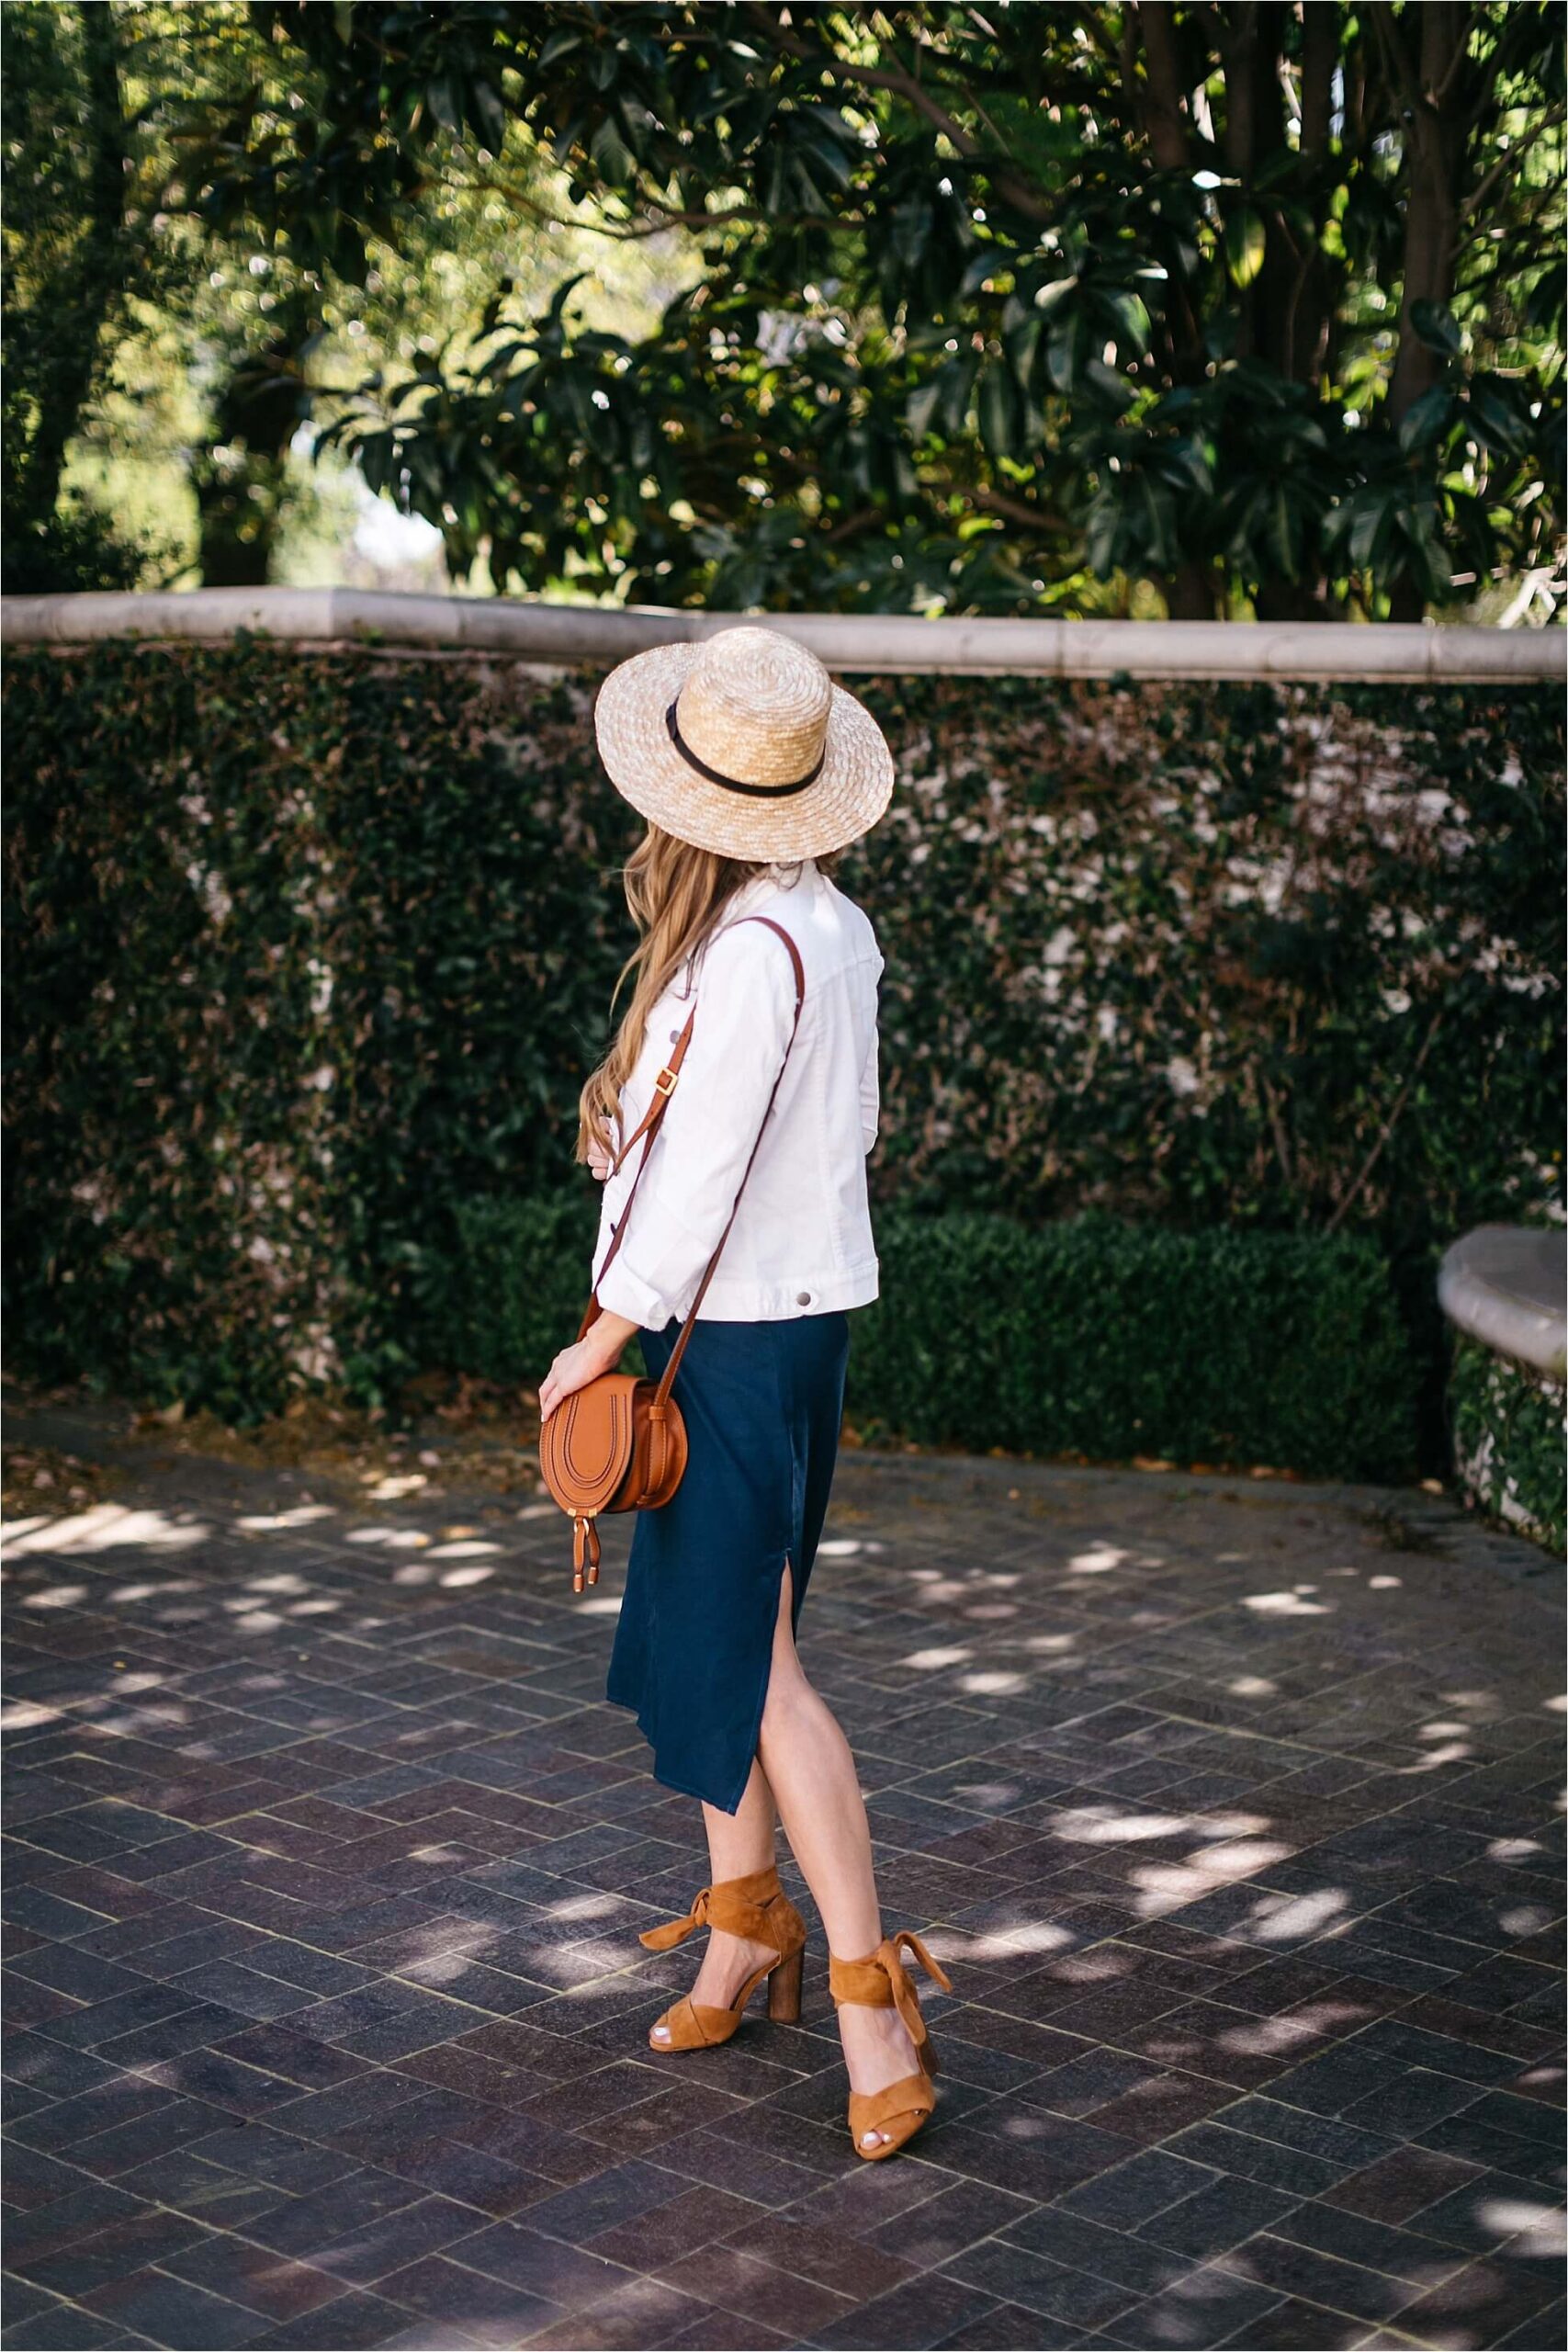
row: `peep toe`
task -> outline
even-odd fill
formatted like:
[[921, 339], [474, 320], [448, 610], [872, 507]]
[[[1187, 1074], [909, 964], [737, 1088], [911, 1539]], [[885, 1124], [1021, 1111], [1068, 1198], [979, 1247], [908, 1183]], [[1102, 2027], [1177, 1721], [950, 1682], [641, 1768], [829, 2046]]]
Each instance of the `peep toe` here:
[[798, 1911], [782, 1889], [775, 1866], [701, 1889], [685, 1917], [643, 1932], [638, 1939], [651, 1951], [671, 1950], [703, 1926], [773, 1947], [776, 1956], [753, 1972], [729, 2008], [694, 2003], [688, 1995], [673, 2005], [655, 2023], [668, 2030], [668, 2041], [649, 2041], [651, 2047], [665, 2053], [720, 2045], [735, 2034], [750, 1996], [764, 1979], [768, 1980], [768, 2016], [776, 2022], [797, 2023], [800, 2015], [806, 1926]]
[[[836, 2006], [850, 2004], [897, 2007], [915, 2046], [919, 2071], [871, 2094], [850, 2093], [847, 2124], [858, 2155], [870, 2162], [892, 2155], [918, 2132], [934, 2110], [936, 2059], [914, 1986], [899, 1950], [906, 1945], [931, 1978], [945, 1991], [952, 1991], [951, 1980], [917, 1936], [907, 1929], [883, 1940], [874, 1952], [858, 1961], [829, 1956], [829, 1988]], [[863, 2144], [866, 2132], [886, 2132], [887, 2137], [872, 2146]]]

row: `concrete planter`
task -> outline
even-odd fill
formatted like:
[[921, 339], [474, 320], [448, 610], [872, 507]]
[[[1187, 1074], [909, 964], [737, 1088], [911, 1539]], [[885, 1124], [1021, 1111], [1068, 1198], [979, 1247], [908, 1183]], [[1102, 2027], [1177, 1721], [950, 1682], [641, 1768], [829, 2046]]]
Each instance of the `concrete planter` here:
[[1438, 1295], [1445, 1313], [1461, 1334], [1449, 1395], [1456, 1467], [1468, 1499], [1493, 1517], [1561, 1555], [1568, 1528], [1564, 1458], [1565, 1260], [1565, 1237], [1562, 1232], [1497, 1226], [1478, 1228], [1450, 1248], [1439, 1269]]

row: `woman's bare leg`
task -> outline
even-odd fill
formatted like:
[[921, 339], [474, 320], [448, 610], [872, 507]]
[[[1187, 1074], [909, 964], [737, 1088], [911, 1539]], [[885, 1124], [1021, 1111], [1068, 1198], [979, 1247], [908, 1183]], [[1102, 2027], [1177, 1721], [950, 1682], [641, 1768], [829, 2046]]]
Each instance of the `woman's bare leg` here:
[[[837, 1720], [807, 1679], [792, 1638], [792, 1574], [786, 1566], [775, 1630], [770, 1680], [759, 1746], [761, 1764], [796, 1860], [811, 1890], [832, 1952], [845, 1959], [863, 1958], [877, 1949], [883, 1931], [874, 1873], [868, 1822], [851, 1751]], [[914, 2044], [896, 2009], [849, 2003], [837, 2011], [852, 2089], [869, 2094], [918, 2071]], [[865, 2134], [865, 2144], [874, 2144], [887, 2133]]]
[[[739, 1808], [734, 1816], [705, 1803], [702, 1808], [709, 1851], [712, 1884], [749, 1875], [774, 1862], [776, 1812], [773, 1794], [760, 1764], [754, 1759]], [[702, 2005], [723, 2007], [731, 2006], [746, 1978], [773, 1955], [773, 1948], [710, 1928], [702, 1962], [690, 1996]], [[669, 2043], [669, 2029], [660, 2025], [652, 2030], [654, 2041]]]

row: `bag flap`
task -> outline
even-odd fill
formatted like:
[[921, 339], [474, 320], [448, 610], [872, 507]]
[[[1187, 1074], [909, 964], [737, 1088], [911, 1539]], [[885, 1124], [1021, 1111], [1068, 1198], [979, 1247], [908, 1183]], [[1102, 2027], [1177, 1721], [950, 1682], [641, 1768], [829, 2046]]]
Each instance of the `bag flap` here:
[[632, 1374], [604, 1374], [561, 1403], [545, 1424], [540, 1436], [540, 1468], [552, 1497], [563, 1510], [574, 1514], [592, 1514], [607, 1507], [626, 1476], [631, 1463], [634, 1434], [633, 1397], [639, 1380]]

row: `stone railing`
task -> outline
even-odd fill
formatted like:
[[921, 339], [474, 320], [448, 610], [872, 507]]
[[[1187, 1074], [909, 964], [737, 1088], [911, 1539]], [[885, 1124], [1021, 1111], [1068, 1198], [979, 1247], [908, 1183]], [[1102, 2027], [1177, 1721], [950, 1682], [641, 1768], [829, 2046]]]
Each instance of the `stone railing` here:
[[700, 637], [754, 619], [805, 642], [835, 672], [892, 674], [951, 673], [1097, 677], [1515, 683], [1568, 680], [1568, 630], [1427, 626], [941, 618], [880, 615], [706, 613], [653, 606], [626, 608], [324, 589], [270, 587], [170, 594], [89, 594], [0, 597], [0, 643], [80, 643], [104, 639], [220, 642], [243, 630], [267, 634], [282, 643], [344, 643], [438, 654], [481, 653], [548, 665], [608, 665], [655, 644]]

